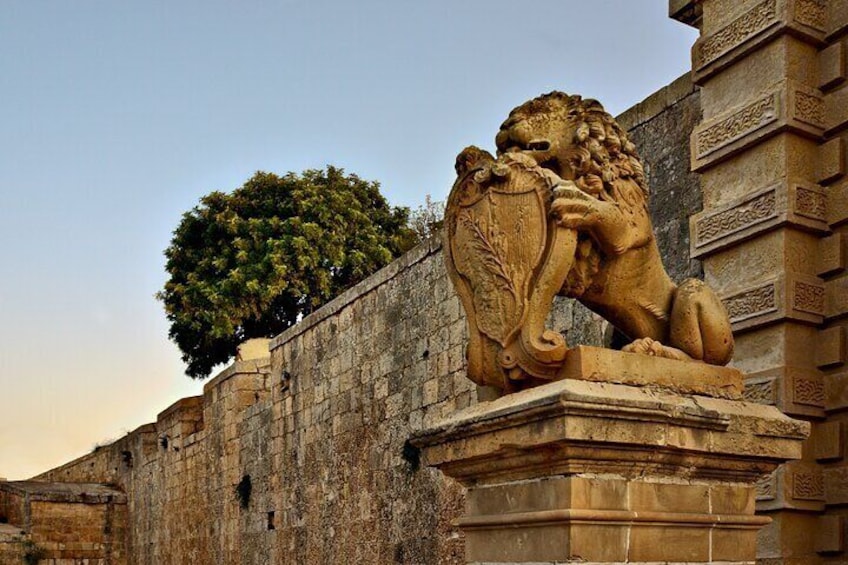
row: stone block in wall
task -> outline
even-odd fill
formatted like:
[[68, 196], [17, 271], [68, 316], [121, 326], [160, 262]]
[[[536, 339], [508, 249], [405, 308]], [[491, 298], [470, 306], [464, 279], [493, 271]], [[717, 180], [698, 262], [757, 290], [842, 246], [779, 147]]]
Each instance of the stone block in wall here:
[[816, 354], [815, 352], [816, 365], [821, 368], [838, 366], [845, 363], [846, 351], [846, 332], [844, 327], [840, 326], [835, 326], [818, 332], [818, 338], [815, 344]]
[[843, 505], [848, 504], [848, 467], [841, 465], [840, 466], [828, 467], [824, 468], [823, 473], [827, 504], [833, 506]]
[[821, 145], [819, 149], [817, 177], [817, 182], [823, 184], [830, 184], [841, 178], [845, 175], [846, 162], [845, 155], [845, 144], [843, 138], [835, 138]]
[[827, 4], [827, 39], [830, 40], [842, 35], [848, 30], [848, 3], [844, 0], [830, 0]]
[[848, 409], [848, 373], [841, 372], [837, 373], [828, 374], [824, 376], [825, 392], [825, 410], [828, 412], [841, 412]]
[[812, 438], [814, 457], [819, 461], [834, 461], [842, 458], [844, 449], [843, 444], [844, 433], [842, 421], [818, 422], [814, 427]]
[[824, 91], [829, 90], [839, 85], [844, 82], [846, 73], [845, 60], [845, 44], [842, 42], [838, 42], [820, 51], [818, 55], [818, 68], [819, 82], [818, 87]]
[[816, 552], [822, 554], [836, 554], [844, 551], [844, 518], [840, 516], [831, 516], [825, 515], [818, 518], [817, 522], [815, 546]]
[[755, 97], [740, 105], [699, 124], [691, 134], [692, 161], [691, 166], [694, 171], [700, 172], [740, 152], [749, 147], [783, 131], [790, 131], [818, 140], [825, 131], [825, 103], [817, 90], [791, 80], [785, 80], [770, 90]]
[[836, 233], [829, 236], [822, 238], [819, 242], [818, 264], [817, 273], [820, 276], [827, 276], [836, 274], [844, 270], [846, 266], [845, 237], [843, 233]]
[[825, 130], [828, 135], [843, 129], [848, 123], [848, 85], [844, 84], [840, 87], [824, 95], [825, 126]]
[[825, 314], [828, 319], [840, 318], [848, 313], [848, 276], [841, 276], [825, 283], [826, 295], [826, 303]]

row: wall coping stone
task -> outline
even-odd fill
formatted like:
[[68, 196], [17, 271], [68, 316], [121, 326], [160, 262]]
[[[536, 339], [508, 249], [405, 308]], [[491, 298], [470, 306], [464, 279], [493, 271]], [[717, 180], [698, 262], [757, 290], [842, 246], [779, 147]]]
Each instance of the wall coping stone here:
[[629, 131], [650, 121], [681, 100], [694, 93], [697, 89], [691, 78], [691, 73], [685, 73], [666, 86], [658, 90], [640, 102], [632, 106], [615, 118], [624, 130]]
[[419, 263], [440, 250], [442, 245], [439, 237], [434, 236], [421, 243], [383, 268], [347, 290], [272, 339], [269, 344], [269, 350], [273, 350], [303, 333], [327, 318], [336, 314], [352, 303], [395, 277], [401, 272]]

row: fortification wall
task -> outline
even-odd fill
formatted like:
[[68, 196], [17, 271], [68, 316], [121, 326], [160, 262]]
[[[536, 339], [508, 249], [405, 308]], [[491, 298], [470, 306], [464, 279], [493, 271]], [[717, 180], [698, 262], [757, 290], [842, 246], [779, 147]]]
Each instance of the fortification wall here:
[[[128, 495], [129, 562], [137, 564], [220, 563], [463, 563], [463, 543], [452, 524], [464, 504], [460, 488], [434, 470], [420, 467], [416, 450], [405, 442], [411, 433], [477, 401], [476, 387], [464, 377], [465, 324], [461, 307], [447, 280], [438, 242], [430, 241], [421, 245], [271, 341], [269, 360], [238, 361], [206, 385], [202, 396], [181, 400], [160, 414], [155, 424], [146, 425], [112, 444], [40, 476], [38, 480], [101, 482], [119, 485]], [[689, 174], [688, 133], [700, 117], [699, 97], [685, 76], [619, 117], [641, 150], [653, 190], [652, 207], [660, 244], [674, 279], [699, 274], [699, 266], [688, 261], [687, 216], [701, 207], [698, 180]], [[566, 334], [568, 342], [598, 344], [612, 339], [604, 321], [571, 301], [557, 301], [550, 325]]]

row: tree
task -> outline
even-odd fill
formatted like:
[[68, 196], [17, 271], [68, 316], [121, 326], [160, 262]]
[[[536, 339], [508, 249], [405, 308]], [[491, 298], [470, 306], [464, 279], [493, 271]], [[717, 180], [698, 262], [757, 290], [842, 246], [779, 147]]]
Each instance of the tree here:
[[346, 289], [371, 274], [417, 243], [417, 235], [407, 227], [408, 209], [389, 206], [379, 190], [379, 184], [345, 174], [342, 169], [330, 166], [323, 170], [305, 170], [300, 176], [290, 172], [283, 177], [259, 171], [231, 195], [216, 191], [204, 196], [197, 207], [184, 214], [165, 253], [170, 278], [156, 297], [163, 301], [170, 325], [169, 336], [177, 345], [187, 366], [187, 374], [195, 379], [207, 377], [215, 365], [231, 360], [239, 343], [253, 337], [272, 337], [287, 328]]
[[419, 206], [411, 212], [409, 220], [409, 226], [417, 235], [422, 240], [441, 234], [443, 224], [445, 208], [445, 203], [441, 201], [432, 201], [430, 194], [425, 194], [425, 204]]

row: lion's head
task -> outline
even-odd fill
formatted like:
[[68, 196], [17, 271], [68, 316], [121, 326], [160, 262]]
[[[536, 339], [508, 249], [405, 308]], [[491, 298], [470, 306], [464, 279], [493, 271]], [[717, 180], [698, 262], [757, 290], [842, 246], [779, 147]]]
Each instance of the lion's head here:
[[517, 151], [532, 156], [539, 165], [551, 170], [564, 179], [574, 181], [581, 190], [598, 198], [627, 204], [632, 207], [645, 207], [648, 193], [644, 172], [634, 144], [630, 142], [625, 132], [598, 101], [560, 92], [551, 92], [529, 101], [514, 109], [501, 127], [496, 139], [498, 154]]

